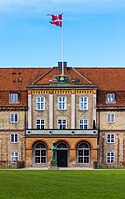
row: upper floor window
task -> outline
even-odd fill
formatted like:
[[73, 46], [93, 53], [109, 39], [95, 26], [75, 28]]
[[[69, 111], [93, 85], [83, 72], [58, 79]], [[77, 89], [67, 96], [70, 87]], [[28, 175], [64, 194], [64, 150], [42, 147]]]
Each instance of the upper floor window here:
[[114, 123], [115, 121], [115, 114], [113, 113], [108, 113], [108, 123]]
[[106, 156], [106, 160], [107, 164], [113, 164], [115, 159], [115, 155], [114, 152], [107, 152]]
[[43, 119], [37, 119], [36, 121], [36, 125], [37, 129], [44, 129], [44, 124], [45, 126], [44, 121]]
[[18, 93], [10, 93], [9, 96], [9, 102], [12, 103], [18, 103], [19, 102], [19, 98]]
[[11, 162], [15, 162], [19, 160], [19, 157], [17, 156], [19, 156], [18, 152], [11, 152]]
[[58, 99], [58, 110], [66, 110], [67, 108], [67, 97], [63, 96], [59, 96]]
[[13, 123], [18, 123], [18, 114], [16, 113], [11, 113], [10, 116], [10, 122]]
[[115, 135], [113, 134], [107, 134], [107, 143], [114, 143], [115, 141]]
[[57, 121], [58, 129], [66, 129], [67, 127], [67, 121], [64, 119], [60, 119]]
[[80, 97], [79, 98], [79, 109], [82, 110], [88, 110], [88, 97], [86, 96], [82, 96]]
[[88, 129], [88, 120], [86, 119], [80, 119], [79, 122], [79, 128], [82, 129]]
[[10, 137], [10, 142], [13, 143], [18, 143], [18, 134], [11, 134]]
[[106, 103], [116, 103], [116, 98], [115, 93], [110, 93], [106, 94]]
[[36, 110], [45, 110], [45, 97], [36, 97]]

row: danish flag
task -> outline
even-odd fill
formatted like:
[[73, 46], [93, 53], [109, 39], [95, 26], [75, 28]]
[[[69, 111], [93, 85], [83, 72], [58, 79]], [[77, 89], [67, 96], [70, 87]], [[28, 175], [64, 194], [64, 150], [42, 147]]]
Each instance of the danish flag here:
[[55, 25], [58, 26], [62, 27], [62, 14], [52, 15], [54, 14], [49, 14], [52, 18], [50, 22], [50, 23]]

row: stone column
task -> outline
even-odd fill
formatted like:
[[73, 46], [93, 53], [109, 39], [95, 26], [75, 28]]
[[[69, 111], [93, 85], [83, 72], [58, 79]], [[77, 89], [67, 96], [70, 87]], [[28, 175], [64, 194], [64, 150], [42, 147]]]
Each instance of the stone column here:
[[69, 159], [70, 163], [69, 161], [69, 167], [76, 167], [77, 165], [77, 160], [76, 149], [70, 149], [69, 152]]
[[49, 129], [53, 129], [53, 94], [49, 94]]
[[31, 93], [28, 93], [28, 129], [32, 129], [32, 104], [31, 97]]
[[96, 125], [96, 91], [97, 90], [93, 91], [93, 121], [95, 121], [95, 127]]
[[71, 129], [75, 129], [75, 94], [71, 94]]

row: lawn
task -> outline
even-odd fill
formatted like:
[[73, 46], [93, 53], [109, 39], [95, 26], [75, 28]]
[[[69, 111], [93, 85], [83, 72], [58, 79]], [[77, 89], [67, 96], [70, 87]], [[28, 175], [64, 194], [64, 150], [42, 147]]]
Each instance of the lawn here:
[[0, 199], [125, 199], [125, 170], [96, 170], [88, 171], [84, 170], [80, 171], [52, 171], [30, 170], [32, 171], [24, 170], [18, 170], [14, 171], [0, 170]]

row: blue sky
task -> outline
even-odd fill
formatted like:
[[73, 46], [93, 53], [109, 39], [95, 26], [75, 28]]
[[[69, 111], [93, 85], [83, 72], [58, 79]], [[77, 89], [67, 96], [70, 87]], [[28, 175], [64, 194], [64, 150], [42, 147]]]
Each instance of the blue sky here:
[[56, 66], [58, 62], [62, 60], [62, 32], [61, 28], [49, 23], [51, 17], [47, 16], [47, 14], [56, 14], [63, 13], [64, 37], [64, 60], [68, 62], [68, 66], [125, 66], [125, 0], [0, 0], [0, 66], [51, 66]]

